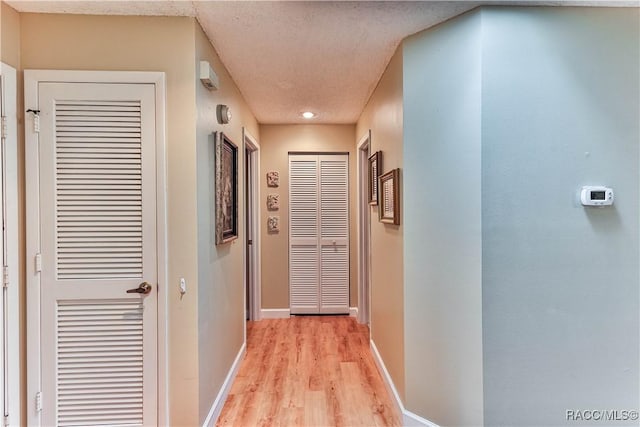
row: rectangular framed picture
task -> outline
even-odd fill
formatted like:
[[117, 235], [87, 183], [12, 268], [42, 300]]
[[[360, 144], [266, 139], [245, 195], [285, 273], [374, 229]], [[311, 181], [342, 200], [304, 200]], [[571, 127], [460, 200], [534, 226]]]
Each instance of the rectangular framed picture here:
[[382, 151], [377, 151], [369, 157], [368, 186], [368, 195], [369, 205], [378, 205], [379, 192], [378, 189], [378, 180], [380, 173], [382, 169]]
[[218, 132], [214, 134], [215, 144], [215, 197], [216, 205], [215, 225], [216, 245], [230, 242], [238, 237], [238, 148], [223, 132]]
[[399, 225], [400, 223], [399, 182], [399, 173], [400, 169], [396, 168], [380, 176], [379, 181], [379, 193], [380, 199], [379, 216], [379, 220], [384, 223]]

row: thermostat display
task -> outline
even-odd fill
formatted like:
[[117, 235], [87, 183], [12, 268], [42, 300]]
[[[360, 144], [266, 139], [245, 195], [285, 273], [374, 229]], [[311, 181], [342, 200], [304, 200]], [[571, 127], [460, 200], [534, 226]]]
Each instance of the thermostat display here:
[[584, 186], [581, 191], [581, 201], [582, 205], [587, 206], [605, 206], [612, 205], [614, 201], [614, 193], [612, 189], [607, 187], [601, 186]]

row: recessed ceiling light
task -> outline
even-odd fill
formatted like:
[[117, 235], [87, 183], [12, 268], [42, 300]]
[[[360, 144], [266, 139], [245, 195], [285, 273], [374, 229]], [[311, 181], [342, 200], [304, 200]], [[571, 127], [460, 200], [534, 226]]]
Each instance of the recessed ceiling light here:
[[311, 119], [315, 117], [316, 115], [315, 113], [308, 111], [302, 113], [303, 118], [307, 119]]

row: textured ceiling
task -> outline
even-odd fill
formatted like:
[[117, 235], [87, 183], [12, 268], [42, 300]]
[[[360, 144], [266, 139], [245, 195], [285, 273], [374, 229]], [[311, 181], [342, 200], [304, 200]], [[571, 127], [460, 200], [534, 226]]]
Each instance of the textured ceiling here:
[[316, 121], [334, 123], [355, 123], [382, 73], [402, 38], [474, 7], [469, 4], [456, 4], [401, 2], [219, 2], [202, 4], [197, 10], [197, 17], [261, 123], [284, 123], [301, 121], [300, 112], [309, 110], [318, 113]]
[[299, 113], [310, 110], [316, 113], [315, 123], [355, 123], [400, 41], [407, 36], [434, 25], [482, 4], [517, 4], [638, 6], [638, 1], [495, 1], [412, 1], [404, 2], [382, 1], [358, 2], [336, 1], [181, 1], [158, 0], [153, 1], [11, 1], [7, 4], [22, 12], [128, 15], [196, 16], [259, 122], [266, 124], [304, 122]]

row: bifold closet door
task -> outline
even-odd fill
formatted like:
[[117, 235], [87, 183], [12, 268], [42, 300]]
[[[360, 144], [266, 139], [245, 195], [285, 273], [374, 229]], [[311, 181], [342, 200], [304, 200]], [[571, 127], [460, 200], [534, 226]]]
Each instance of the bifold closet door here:
[[290, 238], [289, 251], [290, 309], [292, 314], [349, 313], [349, 232], [348, 209], [348, 155], [339, 155], [290, 155], [290, 175], [289, 226]]

